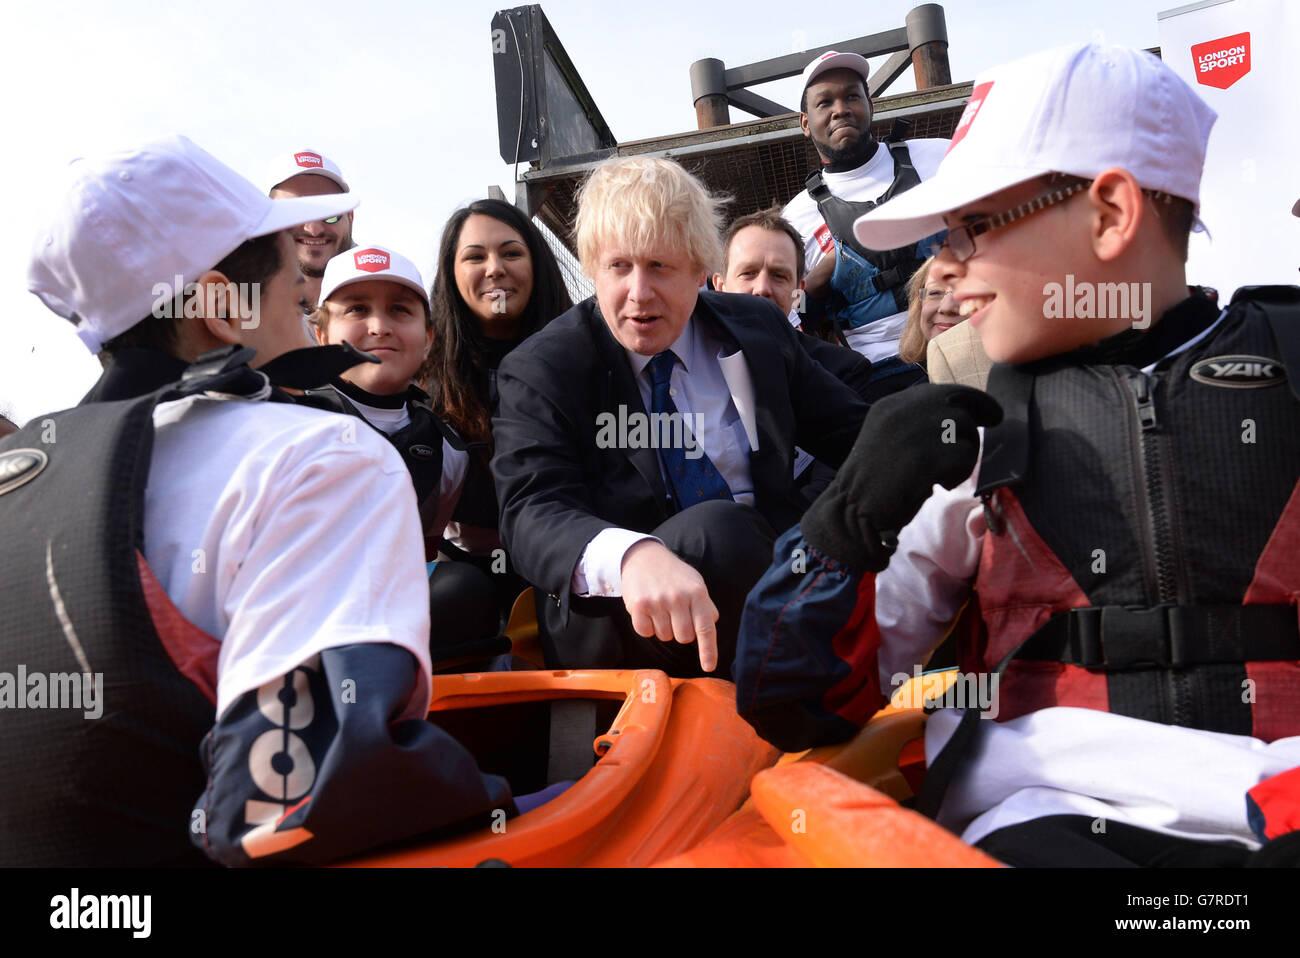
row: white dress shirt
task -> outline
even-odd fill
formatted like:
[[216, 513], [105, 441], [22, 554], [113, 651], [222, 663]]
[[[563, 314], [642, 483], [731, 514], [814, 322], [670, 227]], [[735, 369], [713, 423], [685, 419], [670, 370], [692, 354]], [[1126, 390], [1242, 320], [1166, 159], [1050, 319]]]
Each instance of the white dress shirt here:
[[[672, 401], [687, 423], [700, 426], [694, 438], [727, 484], [736, 502], [753, 505], [754, 493], [749, 464], [751, 441], [723, 371], [724, 345], [692, 318], [669, 349], [677, 356], [669, 381]], [[655, 536], [615, 527], [600, 532], [588, 543], [571, 577], [574, 595], [621, 597], [621, 564], [627, 550], [638, 542]], [[646, 411], [652, 407], [652, 381], [646, 368], [653, 357], [626, 351]], [[660, 459], [660, 469], [666, 487], [671, 487]]]

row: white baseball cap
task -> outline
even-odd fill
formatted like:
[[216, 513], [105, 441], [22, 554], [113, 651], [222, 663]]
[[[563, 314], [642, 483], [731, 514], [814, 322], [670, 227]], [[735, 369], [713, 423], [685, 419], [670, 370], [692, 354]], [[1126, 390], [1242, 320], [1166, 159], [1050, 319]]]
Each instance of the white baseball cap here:
[[1142, 187], [1190, 200], [1199, 211], [1199, 190], [1208, 139], [1217, 114], [1169, 67], [1151, 54], [1124, 47], [1077, 44], [1041, 52], [987, 71], [979, 76], [936, 175], [857, 219], [855, 237], [870, 249], [885, 250], [902, 247], [946, 228], [942, 214], [1052, 171], [1091, 179], [1112, 166], [1128, 170]]
[[861, 75], [865, 87], [869, 73], [869, 61], [864, 57], [855, 53], [843, 53], [835, 51], [827, 51], [810, 62], [803, 71], [803, 80], [801, 89], [805, 89], [821, 74], [834, 69], [849, 69]]
[[73, 321], [78, 336], [92, 352], [149, 316], [164, 286], [176, 293], [177, 276], [183, 289], [248, 240], [348, 211], [356, 206], [356, 200], [340, 194], [272, 201], [253, 184], [184, 137], [171, 136], [146, 143], [137, 149], [73, 161], [68, 170], [70, 183], [58, 198], [37, 236], [27, 275], [28, 288], [58, 315]]
[[356, 283], [373, 280], [391, 281], [408, 287], [419, 293], [427, 306], [430, 301], [420, 273], [412, 261], [387, 247], [369, 246], [347, 250], [331, 258], [326, 266], [321, 285], [320, 302], [324, 302], [340, 288]]
[[319, 175], [332, 181], [339, 187], [341, 192], [348, 192], [349, 188], [337, 164], [318, 152], [309, 150], [300, 150], [289, 153], [277, 155], [269, 164], [265, 178], [267, 194], [292, 177], [303, 174]]

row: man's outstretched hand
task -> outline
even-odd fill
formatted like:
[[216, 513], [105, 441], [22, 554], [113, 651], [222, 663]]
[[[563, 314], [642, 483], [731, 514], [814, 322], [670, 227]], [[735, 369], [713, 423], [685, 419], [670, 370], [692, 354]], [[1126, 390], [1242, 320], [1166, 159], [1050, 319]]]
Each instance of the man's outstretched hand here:
[[685, 644], [697, 642], [701, 669], [709, 673], [716, 668], [718, 661], [716, 624], [719, 613], [699, 572], [658, 541], [648, 539], [638, 542], [629, 549], [622, 560], [622, 595], [634, 629], [640, 636]]

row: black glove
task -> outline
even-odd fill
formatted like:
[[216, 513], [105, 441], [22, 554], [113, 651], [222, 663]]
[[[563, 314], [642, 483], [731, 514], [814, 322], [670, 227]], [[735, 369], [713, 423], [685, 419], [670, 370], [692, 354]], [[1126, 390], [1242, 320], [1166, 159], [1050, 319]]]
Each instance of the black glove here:
[[976, 465], [980, 447], [977, 426], [993, 426], [1002, 420], [1002, 408], [991, 395], [972, 387], [950, 384], [920, 384], [880, 399], [870, 409], [855, 444], [831, 484], [806, 511], [800, 525], [809, 543], [824, 555], [856, 571], [878, 572], [885, 568], [897, 545], [897, 533], [913, 519], [937, 483], [950, 490], [968, 478]]

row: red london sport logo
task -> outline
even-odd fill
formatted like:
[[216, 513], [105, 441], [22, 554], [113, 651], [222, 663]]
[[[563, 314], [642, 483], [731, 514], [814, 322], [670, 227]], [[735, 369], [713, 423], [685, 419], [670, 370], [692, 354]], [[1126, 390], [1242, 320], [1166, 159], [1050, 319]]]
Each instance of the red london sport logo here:
[[829, 227], [824, 223], [815, 230], [814, 236], [821, 250], [825, 254], [830, 254], [834, 249], [834, 242]]
[[323, 168], [323, 158], [318, 154], [313, 152], [305, 151], [294, 154], [294, 159], [297, 166], [304, 168]]
[[1190, 47], [1197, 83], [1220, 89], [1227, 89], [1247, 74], [1251, 68], [1250, 37], [1249, 31], [1193, 45]]
[[950, 153], [965, 136], [969, 130], [988, 95], [995, 81], [988, 81], [975, 87], [952, 135], [948, 149], [945, 154]]
[[381, 250], [371, 248], [354, 252], [354, 259], [355, 267], [359, 270], [370, 272], [386, 271], [389, 267], [389, 255]]

